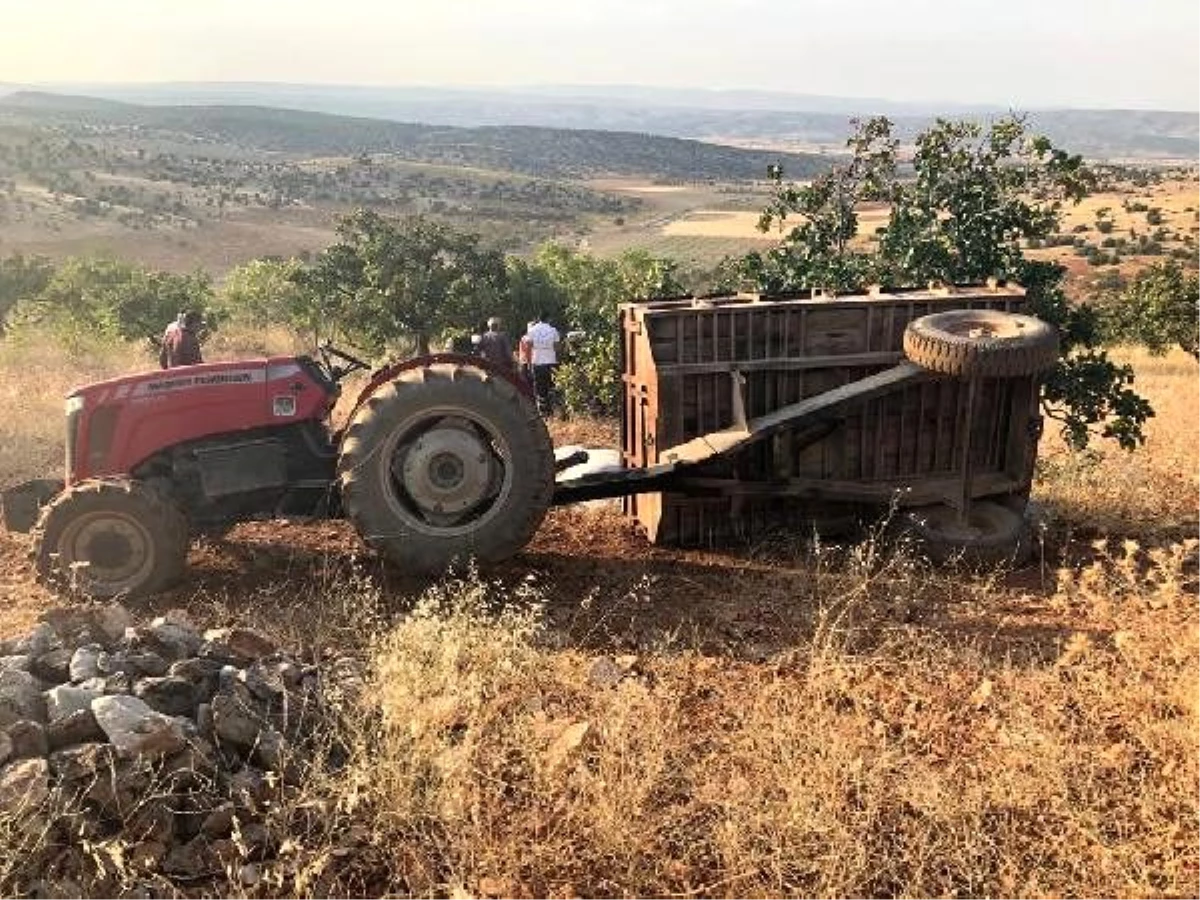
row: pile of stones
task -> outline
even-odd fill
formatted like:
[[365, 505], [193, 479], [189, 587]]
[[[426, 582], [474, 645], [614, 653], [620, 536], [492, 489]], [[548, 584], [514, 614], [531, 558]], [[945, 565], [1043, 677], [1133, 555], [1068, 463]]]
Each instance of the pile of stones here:
[[10, 845], [15, 835], [27, 837], [28, 867], [67, 885], [85, 869], [81, 846], [121, 846], [120, 865], [180, 884], [231, 874], [249, 888], [277, 848], [264, 819], [269, 807], [306, 773], [319, 735], [327, 735], [332, 709], [354, 691], [359, 679], [350, 659], [335, 660], [319, 669], [282, 652], [266, 634], [244, 627], [200, 630], [183, 611], [177, 610], [139, 625], [124, 606], [52, 611], [26, 636], [0, 641], [0, 805]]

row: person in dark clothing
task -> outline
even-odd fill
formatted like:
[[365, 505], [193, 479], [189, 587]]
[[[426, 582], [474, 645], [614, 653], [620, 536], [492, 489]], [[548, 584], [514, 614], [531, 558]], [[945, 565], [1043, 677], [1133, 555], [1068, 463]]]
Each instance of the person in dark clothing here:
[[512, 342], [506, 333], [501, 330], [502, 323], [499, 318], [493, 317], [487, 321], [488, 330], [481, 336], [475, 349], [478, 354], [507, 372], [513, 369], [514, 363]]
[[201, 364], [203, 361], [198, 333], [202, 325], [201, 316], [195, 312], [186, 312], [181, 318], [177, 327], [168, 329], [164, 336], [159, 357], [160, 367], [166, 369]]

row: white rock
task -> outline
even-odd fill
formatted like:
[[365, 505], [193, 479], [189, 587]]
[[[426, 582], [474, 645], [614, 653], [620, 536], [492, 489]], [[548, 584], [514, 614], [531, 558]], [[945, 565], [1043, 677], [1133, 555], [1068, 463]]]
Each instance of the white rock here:
[[193, 657], [203, 642], [201, 635], [186, 625], [162, 617], [158, 617], [152, 622], [148, 630], [149, 635], [158, 644], [167, 650], [176, 658]]
[[75, 712], [89, 709], [93, 700], [103, 695], [103, 691], [74, 685], [60, 685], [45, 692], [46, 709], [49, 720], [53, 722], [66, 717]]
[[102, 674], [99, 663], [102, 656], [108, 656], [99, 644], [88, 644], [75, 650], [70, 659], [69, 668], [69, 676], [72, 682], [80, 682]]
[[186, 745], [186, 737], [182, 724], [176, 719], [157, 712], [140, 699], [126, 695], [109, 695], [94, 699], [91, 704], [92, 711], [99, 725], [113, 745], [123, 753], [130, 755], [141, 754], [156, 756], [174, 752]]

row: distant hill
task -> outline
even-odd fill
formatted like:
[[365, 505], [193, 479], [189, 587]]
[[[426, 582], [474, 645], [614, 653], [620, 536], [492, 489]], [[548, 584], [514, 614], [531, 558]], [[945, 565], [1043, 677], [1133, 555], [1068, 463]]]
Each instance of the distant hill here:
[[623, 131], [516, 126], [463, 127], [395, 122], [382, 119], [248, 105], [149, 106], [97, 98], [18, 90], [0, 98], [0, 120], [69, 128], [118, 129], [179, 135], [238, 147], [310, 155], [350, 155], [388, 152], [406, 160], [509, 171], [541, 177], [564, 178], [627, 176], [686, 181], [762, 179], [769, 164], [782, 162], [790, 175], [801, 178], [824, 170], [829, 161], [820, 155], [754, 151], [678, 138]]
[[[638, 86], [534, 86], [506, 89], [469, 89], [422, 87], [385, 87], [248, 83], [172, 83], [136, 85], [74, 85], [73, 91], [90, 96], [155, 105], [246, 105], [293, 109], [407, 122], [464, 127], [518, 125], [535, 127], [638, 132], [706, 141], [730, 140], [842, 146], [850, 130], [849, 118], [880, 114], [891, 117], [901, 139], [910, 139], [937, 116], [985, 120], [1009, 111], [999, 106], [897, 101], [881, 98], [850, 98], [768, 91], [673, 89]], [[1196, 159], [1200, 152], [1200, 115], [1193, 111], [1096, 109], [1017, 109], [1027, 114], [1032, 125], [1064, 148], [1093, 158]]]

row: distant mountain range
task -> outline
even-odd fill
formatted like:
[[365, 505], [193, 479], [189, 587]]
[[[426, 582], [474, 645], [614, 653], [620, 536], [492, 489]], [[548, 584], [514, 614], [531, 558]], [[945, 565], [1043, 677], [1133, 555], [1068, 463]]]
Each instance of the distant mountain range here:
[[[338, 114], [407, 119], [411, 110], [425, 110], [434, 115], [439, 107], [448, 107], [455, 116], [460, 108], [480, 107], [484, 117], [488, 106], [495, 106], [505, 116], [525, 108], [529, 115], [536, 115], [539, 108], [667, 108], [720, 111], [780, 111], [857, 115], [925, 116], [1003, 111], [1002, 106], [916, 103], [875, 98], [852, 98], [756, 90], [663, 88], [633, 85], [590, 86], [535, 85], [511, 88], [394, 87], [250, 82], [181, 82], [134, 84], [81, 82], [31, 85], [0, 84], [0, 93], [31, 90], [157, 105], [251, 105], [299, 108]], [[480, 120], [437, 124], [505, 124], [499, 121]]]
[[49, 127], [75, 136], [120, 135], [146, 138], [184, 136], [207, 144], [317, 156], [389, 153], [409, 161], [497, 170], [551, 178], [584, 178], [626, 176], [683, 181], [729, 181], [763, 179], [770, 164], [781, 163], [792, 177], [808, 177], [826, 168], [830, 161], [822, 155], [753, 150], [636, 132], [506, 125], [471, 127], [407, 123], [383, 119], [249, 105], [145, 105], [99, 98], [19, 90], [0, 97], [0, 123]]
[[[676, 89], [635, 86], [534, 86], [506, 89], [490, 88], [385, 87], [256, 83], [164, 83], [160, 84], [87, 84], [53, 85], [54, 91], [156, 106], [252, 106], [299, 110], [401, 122], [461, 127], [510, 126], [632, 132], [706, 141], [756, 142], [841, 148], [850, 130], [849, 118], [880, 114], [890, 116], [901, 139], [910, 139], [937, 116], [987, 120], [1010, 110], [992, 105], [910, 103], [879, 98], [849, 98], [764, 91]], [[1200, 113], [1184, 111], [1093, 109], [1013, 110], [1026, 115], [1034, 129], [1048, 135], [1061, 147], [1094, 158], [1197, 159], [1200, 155]], [[0, 95], [23, 87], [0, 84]]]

